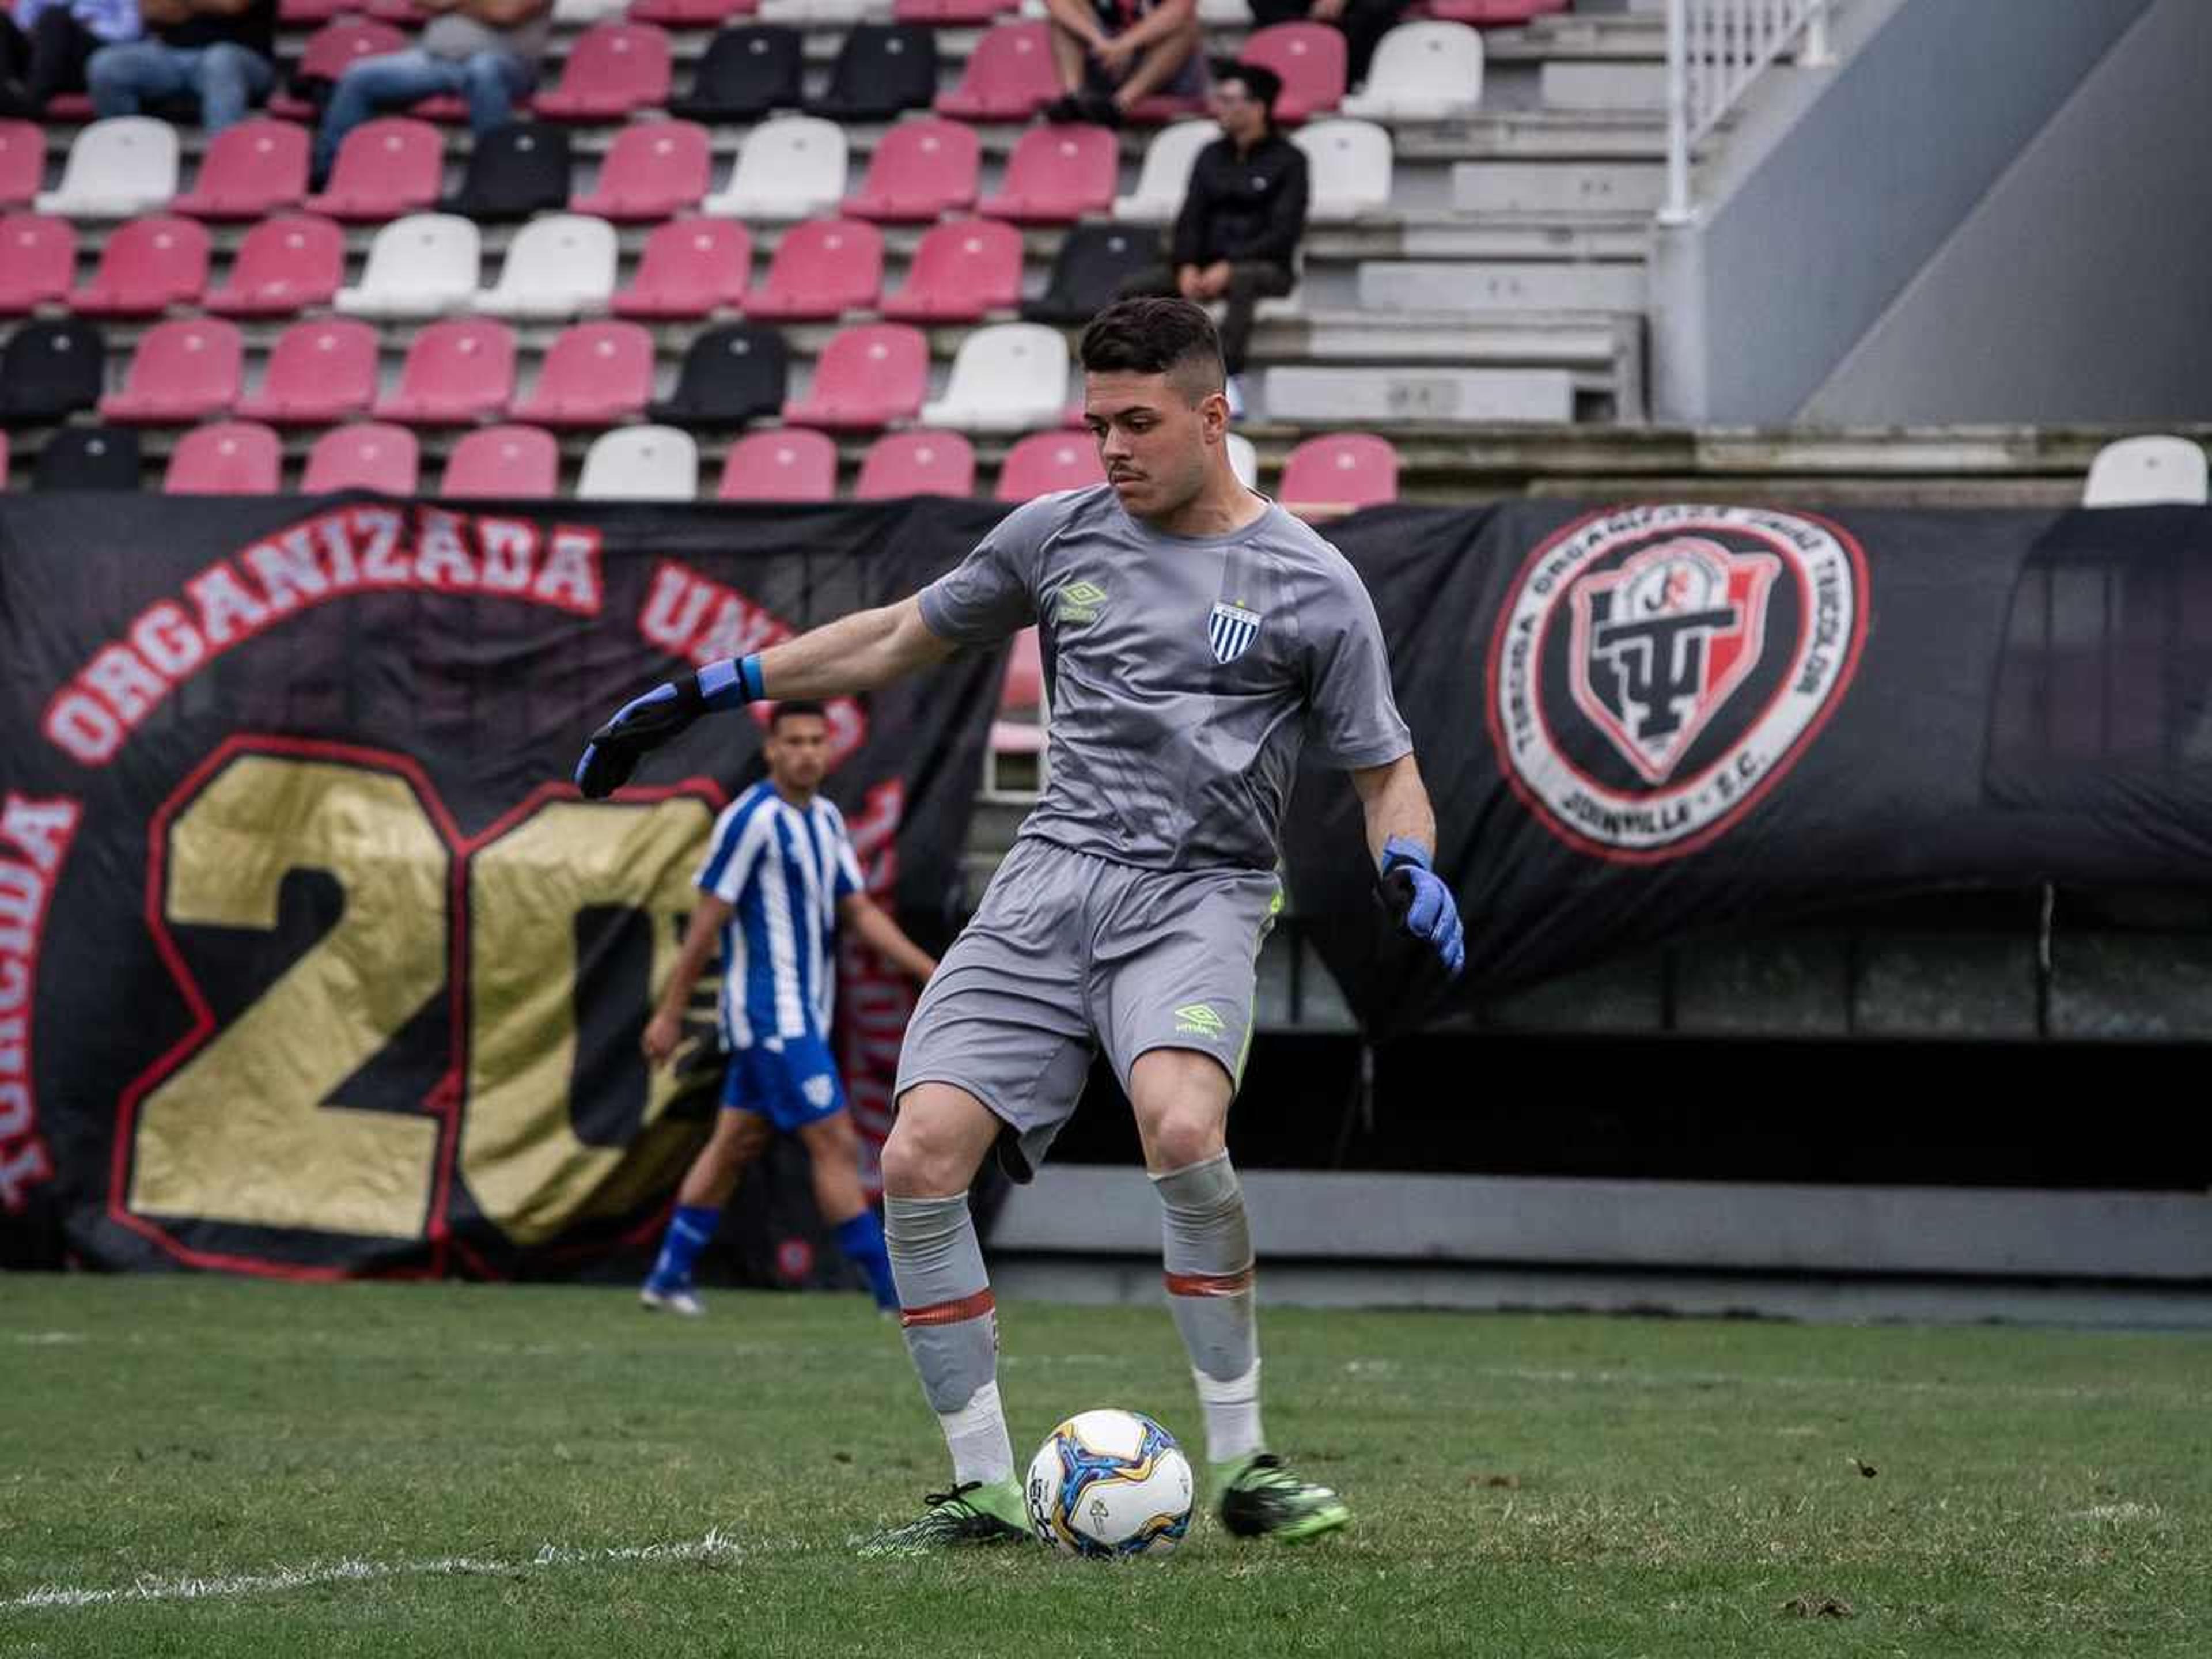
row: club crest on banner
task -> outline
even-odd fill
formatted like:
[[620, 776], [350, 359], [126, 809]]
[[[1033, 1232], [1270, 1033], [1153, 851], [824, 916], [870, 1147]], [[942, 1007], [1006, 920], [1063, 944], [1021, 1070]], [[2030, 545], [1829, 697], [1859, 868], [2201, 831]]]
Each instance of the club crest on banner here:
[[1488, 720], [1508, 781], [1549, 830], [1581, 851], [1618, 861], [1656, 861], [1696, 851], [1726, 832], [1786, 774], [1849, 684], [1865, 629], [1867, 578], [1863, 554], [1844, 532], [1815, 518], [1758, 508], [1674, 505], [1622, 510], [1571, 525], [1529, 556], [1500, 614], [1487, 665]]
[[1218, 602], [1212, 608], [1208, 623], [1208, 634], [1215, 661], [1224, 665], [1237, 660], [1249, 648], [1261, 624], [1262, 617], [1257, 613], [1234, 605]]

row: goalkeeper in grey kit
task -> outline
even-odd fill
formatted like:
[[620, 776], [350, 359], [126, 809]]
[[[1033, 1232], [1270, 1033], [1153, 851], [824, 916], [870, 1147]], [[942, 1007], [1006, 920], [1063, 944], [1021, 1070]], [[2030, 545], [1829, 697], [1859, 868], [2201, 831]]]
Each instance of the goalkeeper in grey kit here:
[[1249, 1053], [1258, 948], [1279, 910], [1279, 829], [1304, 745], [1352, 774], [1386, 900], [1401, 927], [1460, 971], [1462, 932], [1449, 890], [1431, 871], [1434, 817], [1393, 692], [1373, 605], [1346, 560], [1311, 529], [1236, 480], [1224, 443], [1229, 421], [1218, 342], [1204, 311], [1183, 300], [1145, 298], [1109, 307], [1082, 337], [1086, 414], [1109, 483], [1040, 498], [1013, 511], [954, 569], [908, 599], [844, 617], [753, 656], [716, 663], [631, 701], [594, 735], [576, 771], [584, 793], [603, 797], [627, 780], [641, 756], [703, 714], [763, 699], [861, 693], [1036, 623], [1042, 634], [1052, 713], [1048, 789], [916, 1007], [901, 1054], [896, 1121], [883, 1153], [886, 1232], [908, 1346], [951, 1454], [953, 1480], [916, 1518], [865, 1540], [864, 1553], [898, 1553], [1027, 1538], [1023, 1496], [996, 1384], [996, 1310], [966, 1198], [982, 1159], [994, 1149], [1016, 1180], [1028, 1180], [1073, 1109], [1094, 1052], [1103, 1050], [1130, 1100], [1163, 1216], [1167, 1301], [1192, 1361], [1222, 1522], [1231, 1533], [1292, 1542], [1343, 1527], [1350, 1512], [1334, 1492], [1297, 1478], [1262, 1437], [1249, 1228], [1225, 1142], [1226, 1117]]

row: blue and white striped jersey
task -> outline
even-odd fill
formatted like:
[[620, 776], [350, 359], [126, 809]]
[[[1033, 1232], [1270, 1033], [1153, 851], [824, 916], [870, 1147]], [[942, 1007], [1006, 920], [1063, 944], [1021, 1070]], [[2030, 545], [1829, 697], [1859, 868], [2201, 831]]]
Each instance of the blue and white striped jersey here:
[[724, 972], [720, 1014], [725, 1050], [780, 1045], [781, 1038], [809, 1036], [828, 1040], [835, 1002], [835, 934], [837, 902], [862, 889], [862, 879], [841, 812], [820, 794], [804, 810], [789, 805], [765, 780], [741, 794], [717, 818], [696, 884], [735, 907], [721, 933]]

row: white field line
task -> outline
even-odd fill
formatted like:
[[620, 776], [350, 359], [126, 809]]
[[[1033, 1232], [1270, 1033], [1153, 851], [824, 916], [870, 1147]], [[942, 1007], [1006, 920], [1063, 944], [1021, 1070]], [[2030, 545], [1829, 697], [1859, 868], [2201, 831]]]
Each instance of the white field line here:
[[354, 1558], [318, 1565], [280, 1567], [258, 1573], [216, 1576], [142, 1576], [127, 1587], [100, 1589], [44, 1586], [0, 1604], [0, 1612], [232, 1597], [291, 1590], [332, 1583], [369, 1582], [412, 1576], [451, 1577], [505, 1575], [549, 1569], [617, 1564], [737, 1559], [742, 1553], [736, 1542], [716, 1529], [699, 1540], [617, 1547], [585, 1548], [546, 1545], [531, 1557], [514, 1559], [459, 1556], [388, 1564]]

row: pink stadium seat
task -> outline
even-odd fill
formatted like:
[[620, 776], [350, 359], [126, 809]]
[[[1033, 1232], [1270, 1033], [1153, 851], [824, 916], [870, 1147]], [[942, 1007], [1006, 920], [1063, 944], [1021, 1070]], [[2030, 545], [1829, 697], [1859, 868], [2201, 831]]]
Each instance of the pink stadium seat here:
[[892, 15], [896, 21], [950, 27], [988, 25], [1004, 14], [1017, 9], [1020, 0], [895, 0]]
[[972, 447], [963, 435], [951, 431], [919, 430], [888, 434], [876, 441], [865, 455], [855, 491], [856, 500], [879, 500], [918, 495], [965, 497], [972, 493], [975, 465]]
[[259, 118], [234, 125], [210, 141], [192, 190], [173, 199], [168, 206], [173, 212], [212, 220], [257, 220], [277, 210], [295, 206], [307, 191], [310, 139], [305, 127], [273, 118]]
[[1049, 125], [1030, 128], [1018, 140], [1008, 162], [1002, 191], [982, 200], [978, 211], [986, 216], [1026, 223], [1070, 222], [1088, 214], [1107, 214], [1114, 202], [1119, 170], [1119, 147], [1115, 133], [1105, 127], [1088, 125]]
[[810, 429], [767, 429], [741, 436], [728, 451], [717, 488], [717, 499], [725, 501], [822, 501], [834, 499], [837, 462], [836, 443], [827, 434]]
[[918, 330], [901, 324], [873, 324], [846, 328], [831, 339], [817, 357], [811, 390], [805, 398], [787, 402], [782, 413], [787, 422], [834, 430], [876, 428], [911, 418], [917, 413], [926, 393], [929, 358], [927, 337]]
[[975, 130], [960, 122], [925, 117], [891, 126], [874, 151], [861, 189], [846, 199], [844, 212], [853, 216], [885, 222], [930, 222], [947, 212], [972, 209], [979, 188], [980, 147]]
[[435, 321], [413, 335], [396, 389], [378, 400], [374, 410], [377, 419], [420, 425], [466, 424], [502, 410], [514, 395], [517, 344], [510, 326], [495, 319], [458, 318]]
[[198, 303], [204, 291], [209, 264], [210, 235], [198, 222], [167, 215], [152, 215], [128, 222], [110, 234], [102, 250], [98, 270], [90, 283], [70, 295], [70, 307], [79, 314], [93, 316], [148, 316], [158, 314], [172, 305]]
[[439, 494], [451, 497], [550, 497], [557, 493], [560, 466], [559, 442], [551, 433], [536, 428], [516, 425], [496, 425], [470, 431], [455, 442], [447, 460]]
[[1104, 482], [1105, 475], [1095, 444], [1087, 434], [1047, 431], [1026, 435], [1011, 447], [1000, 470], [994, 496], [1001, 501], [1023, 501], [1047, 493], [1089, 486]]
[[1334, 109], [1346, 90], [1347, 59], [1344, 36], [1336, 27], [1322, 23], [1289, 21], [1257, 29], [1248, 37], [1238, 59], [1272, 69], [1283, 82], [1273, 112], [1279, 124], [1295, 124]]
[[850, 311], [872, 311], [880, 295], [883, 263], [883, 234], [872, 225], [855, 220], [830, 219], [809, 221], [787, 229], [776, 248], [765, 283], [746, 299], [744, 309], [749, 317], [784, 320], [828, 320]]
[[434, 207], [441, 193], [445, 143], [437, 127], [414, 117], [390, 116], [367, 121], [347, 135], [337, 153], [325, 190], [306, 198], [302, 205], [309, 211], [350, 222], [381, 222]]
[[207, 295], [206, 308], [218, 314], [234, 316], [283, 316], [330, 304], [343, 282], [345, 259], [344, 233], [335, 222], [304, 215], [291, 215], [264, 220], [248, 229], [239, 247], [228, 282]]
[[[332, 84], [350, 64], [361, 58], [387, 55], [407, 48], [409, 37], [388, 22], [360, 17], [346, 17], [330, 22], [317, 30], [305, 43], [294, 73], [295, 83], [313, 80]], [[299, 121], [314, 121], [319, 112], [314, 102], [290, 92], [272, 96], [266, 106], [269, 115]], [[340, 9], [352, 12], [361, 8], [347, 4]]]
[[1039, 20], [999, 23], [979, 38], [956, 90], [939, 96], [935, 106], [939, 114], [967, 121], [1025, 121], [1061, 93], [1050, 49], [1048, 24]]
[[77, 240], [73, 224], [68, 219], [16, 212], [0, 220], [0, 315], [28, 313], [42, 303], [63, 301], [73, 284]]
[[1363, 434], [1340, 434], [1309, 439], [1297, 446], [1286, 459], [1276, 495], [1291, 511], [1304, 514], [1310, 509], [1346, 511], [1396, 501], [1399, 454], [1386, 439]]
[[649, 232], [632, 285], [614, 295], [612, 308], [620, 316], [647, 318], [696, 318], [741, 307], [749, 283], [752, 254], [750, 236], [742, 222], [727, 219], [690, 217], [664, 222]]
[[234, 412], [242, 418], [278, 424], [328, 424], [365, 414], [375, 395], [378, 380], [378, 334], [374, 325], [354, 319], [325, 318], [295, 323], [284, 331], [271, 349], [260, 388], [237, 402]]
[[1040, 636], [1035, 626], [1018, 630], [1012, 638], [1000, 706], [1003, 712], [1021, 712], [1042, 708], [1045, 696]]
[[362, 422], [335, 428], [317, 440], [310, 452], [301, 488], [304, 493], [315, 494], [356, 489], [370, 489], [393, 495], [411, 495], [416, 489], [420, 456], [415, 434], [404, 427], [371, 422]]
[[1565, 11], [1571, 0], [1429, 0], [1428, 16], [1441, 21], [1456, 21], [1479, 27], [1521, 27], [1540, 15]]
[[580, 323], [566, 329], [550, 346], [533, 390], [511, 404], [510, 412], [517, 421], [554, 427], [605, 426], [638, 416], [653, 395], [653, 340], [647, 330], [632, 322]]
[[980, 320], [989, 311], [1011, 311], [1019, 307], [1024, 253], [1022, 233], [1012, 225], [990, 220], [953, 220], [930, 228], [918, 246], [902, 289], [884, 299], [880, 308], [886, 319], [921, 323]]
[[185, 424], [227, 412], [240, 392], [242, 351], [240, 332], [234, 325], [218, 319], [197, 318], [161, 322], [146, 332], [131, 362], [123, 391], [102, 398], [98, 407], [104, 421], [131, 424]]
[[533, 100], [536, 113], [546, 118], [590, 121], [613, 119], [640, 109], [665, 107], [669, 99], [672, 76], [670, 40], [664, 30], [648, 24], [605, 22], [593, 25], [574, 40], [563, 64], [558, 84]]
[[197, 427], [181, 435], [172, 453], [161, 486], [167, 494], [264, 495], [276, 493], [281, 483], [282, 449], [279, 435], [270, 427], [250, 422], [222, 422]]
[[617, 222], [659, 221], [678, 212], [695, 209], [708, 192], [711, 167], [708, 133], [704, 127], [686, 120], [629, 124], [619, 130], [601, 166], [596, 189], [572, 198], [571, 211]]
[[758, 0], [631, 0], [625, 16], [632, 22], [654, 24], [665, 28], [715, 28], [734, 18], [751, 16], [757, 11]]
[[423, 14], [406, 0], [280, 0], [279, 18], [285, 25], [301, 26], [325, 22], [342, 15], [358, 13], [391, 23], [410, 26], [423, 21]]
[[45, 137], [42, 127], [29, 120], [0, 119], [0, 208], [28, 205], [44, 185]]

